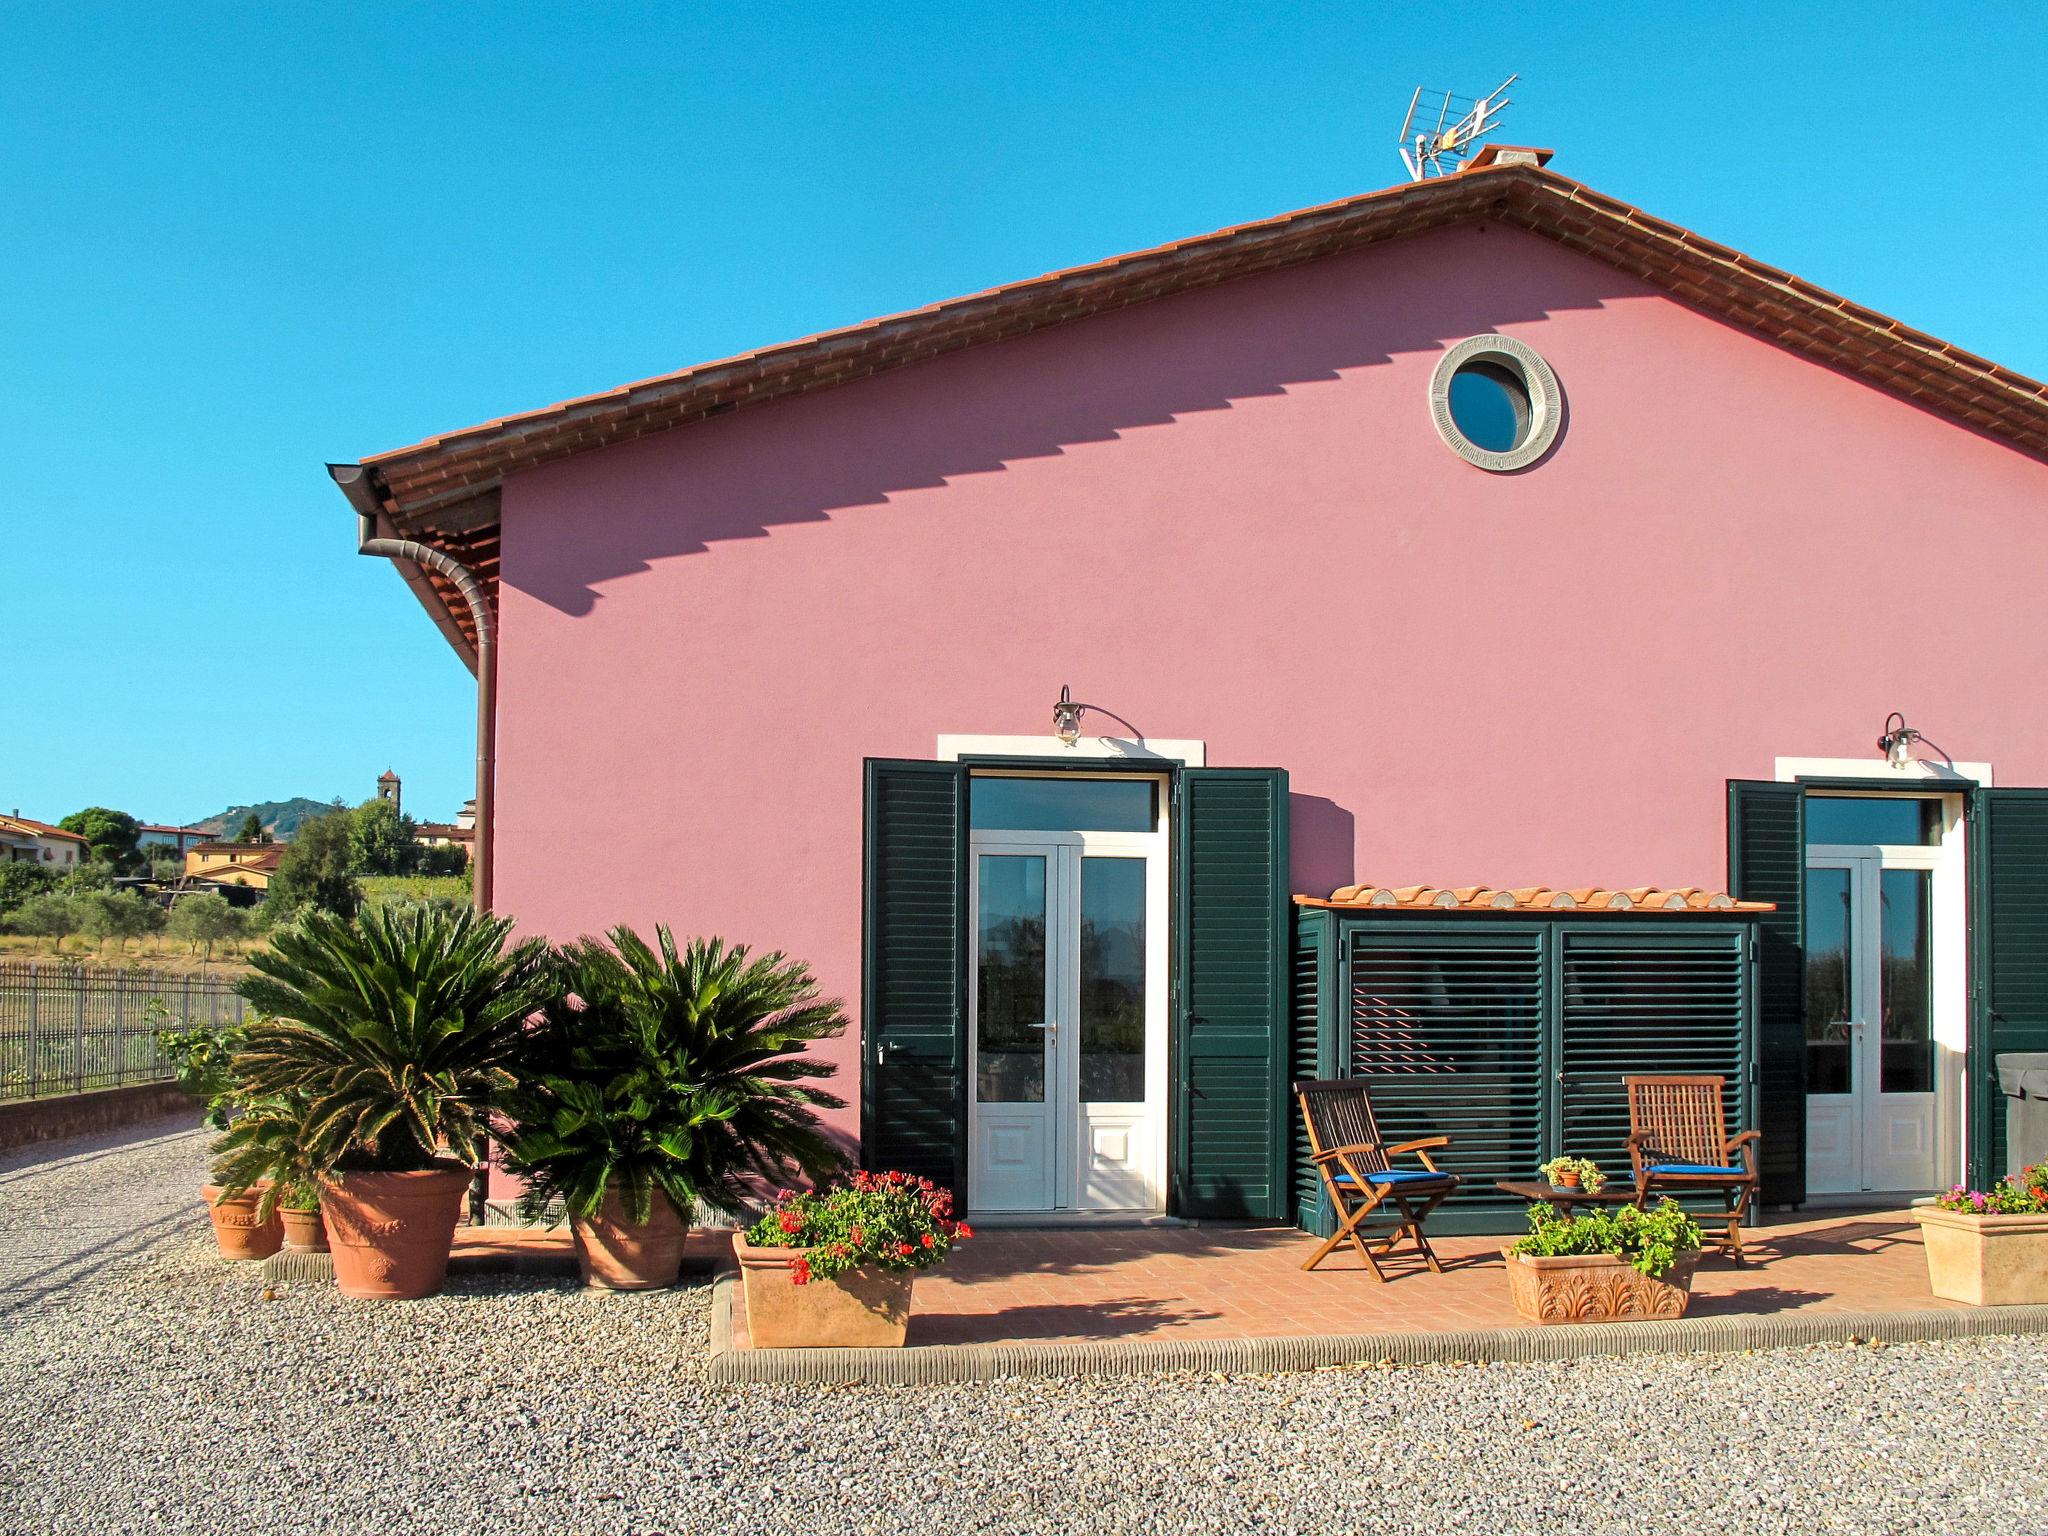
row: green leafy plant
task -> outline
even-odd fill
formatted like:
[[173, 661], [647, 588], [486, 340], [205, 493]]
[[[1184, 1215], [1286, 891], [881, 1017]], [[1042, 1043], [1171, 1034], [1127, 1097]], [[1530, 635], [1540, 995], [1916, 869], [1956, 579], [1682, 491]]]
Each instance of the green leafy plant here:
[[508, 946], [511, 922], [469, 912], [421, 907], [344, 919], [313, 909], [277, 931], [238, 988], [266, 1017], [252, 1026], [233, 1069], [253, 1098], [300, 1098], [307, 1105], [304, 1138], [311, 1172], [420, 1170], [445, 1157], [472, 1163], [493, 1100], [514, 1086], [509, 1065], [528, 1019], [549, 995], [550, 971], [546, 946], [536, 939]]
[[1628, 1205], [1563, 1217], [1548, 1203], [1532, 1204], [1529, 1211], [1530, 1232], [1511, 1245], [1510, 1253], [1535, 1257], [1610, 1255], [1626, 1259], [1641, 1273], [1654, 1277], [1666, 1273], [1682, 1254], [1701, 1247], [1700, 1227], [1668, 1196], [1655, 1207], [1644, 1211]]
[[822, 1192], [781, 1192], [777, 1201], [747, 1232], [747, 1241], [755, 1246], [799, 1248], [809, 1250], [791, 1261], [791, 1280], [797, 1284], [831, 1277], [863, 1266], [902, 1271], [929, 1268], [944, 1260], [956, 1241], [973, 1237], [969, 1224], [953, 1219], [953, 1195], [927, 1178], [915, 1178], [900, 1172], [872, 1173], [859, 1170], [848, 1184]]
[[658, 1189], [687, 1222], [698, 1194], [693, 1166], [704, 1127], [733, 1118], [744, 1102], [745, 1082], [706, 1083], [719, 1053], [705, 1049], [704, 1011], [678, 1007], [659, 965], [642, 978], [614, 948], [586, 939], [560, 952], [554, 988], [539, 1025], [522, 1039], [515, 1071], [516, 1085], [500, 1105], [511, 1124], [505, 1140], [505, 1165], [526, 1181], [520, 1208], [526, 1220], [597, 1217], [610, 1187], [617, 1186], [629, 1222], [647, 1222]]
[[[741, 1210], [761, 1185], [825, 1180], [845, 1166], [841, 1152], [817, 1125], [816, 1111], [841, 1107], [844, 1102], [815, 1084], [837, 1069], [803, 1052], [810, 1044], [842, 1033], [847, 1021], [839, 1001], [820, 996], [809, 968], [777, 951], [761, 956], [717, 938], [695, 938], [680, 946], [667, 926], [656, 927], [653, 945], [623, 925], [611, 930], [603, 943], [587, 939], [563, 952], [571, 981], [523, 1052], [528, 1079], [574, 1080], [601, 1086], [601, 1096], [573, 1103], [541, 1081], [542, 1101], [529, 1107], [528, 1120], [545, 1134], [557, 1109], [568, 1111], [574, 1129], [559, 1152], [541, 1152], [546, 1142], [526, 1140], [521, 1154], [536, 1169], [553, 1162], [557, 1187], [592, 1191], [600, 1139], [617, 1135], [615, 1147], [652, 1176], [658, 1167], [680, 1188], [724, 1211]], [[615, 1098], [603, 1073], [626, 1070], [647, 1100], [647, 1117], [634, 1129], [618, 1113], [634, 1109], [630, 1090]], [[561, 1049], [581, 1031], [594, 1043], [582, 1059]], [[671, 1135], [674, 1155], [658, 1143]]]
[[1974, 1214], [2027, 1214], [2048, 1213], [2048, 1162], [2042, 1162], [2009, 1175], [1999, 1181], [1989, 1191], [1973, 1191], [1959, 1184], [1933, 1201], [1938, 1208]]
[[177, 1017], [161, 999], [153, 999], [146, 1007], [146, 1016], [156, 1024], [155, 1037], [160, 1055], [173, 1066], [175, 1085], [202, 1101], [205, 1107], [203, 1123], [216, 1130], [226, 1130], [241, 1100], [232, 1060], [247, 1044], [248, 1030], [242, 1021], [198, 1026], [167, 1022]]
[[1573, 1156], [1559, 1156], [1541, 1165], [1538, 1174], [1554, 1187], [1562, 1187], [1567, 1176], [1577, 1174], [1579, 1183], [1589, 1192], [1597, 1192], [1609, 1179], [1591, 1159]]
[[319, 1210], [320, 1166], [307, 1134], [309, 1104], [300, 1096], [253, 1098], [211, 1147], [213, 1180], [230, 1199], [263, 1184], [257, 1219], [266, 1221], [277, 1206], [296, 1211]]

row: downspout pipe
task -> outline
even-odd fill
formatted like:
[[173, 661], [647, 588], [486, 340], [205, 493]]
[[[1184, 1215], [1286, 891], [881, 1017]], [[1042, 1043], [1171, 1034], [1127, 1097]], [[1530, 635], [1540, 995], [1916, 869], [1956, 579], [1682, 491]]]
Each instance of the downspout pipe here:
[[494, 820], [493, 809], [496, 659], [494, 619], [481, 585], [474, 572], [443, 551], [415, 541], [377, 536], [383, 513], [367, 471], [361, 464], [328, 464], [329, 474], [358, 513], [358, 554], [397, 561], [410, 582], [424, 582], [421, 570], [433, 570], [454, 585], [468, 608], [476, 638], [474, 664], [477, 686], [473, 903], [479, 913], [489, 912], [492, 906], [494, 862]]

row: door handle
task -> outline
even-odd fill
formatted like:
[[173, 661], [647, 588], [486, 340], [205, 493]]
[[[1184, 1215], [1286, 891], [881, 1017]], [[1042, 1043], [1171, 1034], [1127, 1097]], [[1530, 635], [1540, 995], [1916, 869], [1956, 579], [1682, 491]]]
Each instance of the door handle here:
[[1056, 1036], [1058, 1026], [1056, 1022], [1048, 1021], [1036, 1021], [1026, 1026], [1045, 1032], [1049, 1037]]

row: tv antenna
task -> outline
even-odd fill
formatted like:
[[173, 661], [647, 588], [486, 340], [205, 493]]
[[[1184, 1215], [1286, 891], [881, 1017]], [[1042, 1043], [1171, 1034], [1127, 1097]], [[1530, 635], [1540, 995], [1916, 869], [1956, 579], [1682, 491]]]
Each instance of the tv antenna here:
[[1456, 173], [1484, 136], [1496, 129], [1501, 113], [1512, 103], [1505, 94], [1520, 76], [1512, 75], [1488, 95], [1473, 100], [1446, 92], [1417, 88], [1402, 125], [1397, 149], [1413, 181]]

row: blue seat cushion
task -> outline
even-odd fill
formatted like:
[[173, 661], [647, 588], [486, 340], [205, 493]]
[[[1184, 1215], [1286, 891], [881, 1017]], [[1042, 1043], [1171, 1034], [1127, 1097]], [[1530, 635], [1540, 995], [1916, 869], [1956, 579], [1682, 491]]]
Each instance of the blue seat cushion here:
[[1735, 1177], [1747, 1177], [1746, 1170], [1742, 1168], [1689, 1163], [1659, 1163], [1651, 1166], [1648, 1171], [1653, 1174], [1673, 1174], [1695, 1176]]
[[[1364, 1175], [1367, 1185], [1394, 1184], [1447, 1180], [1452, 1176], [1444, 1173], [1421, 1170], [1388, 1170]], [[1338, 1173], [1334, 1181], [1341, 1186], [1352, 1186], [1354, 1182], [1349, 1174]]]

